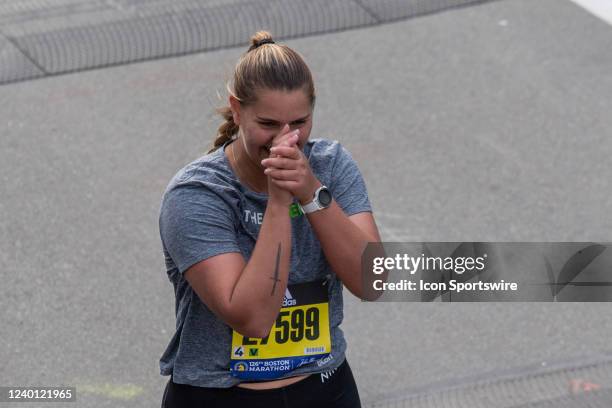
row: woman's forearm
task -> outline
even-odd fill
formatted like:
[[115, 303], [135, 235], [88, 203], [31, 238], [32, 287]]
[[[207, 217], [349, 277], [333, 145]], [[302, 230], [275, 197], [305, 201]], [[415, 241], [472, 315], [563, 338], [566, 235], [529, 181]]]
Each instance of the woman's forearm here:
[[308, 214], [309, 221], [320, 243], [326, 258], [334, 271], [349, 290], [356, 296], [360, 298], [364, 297], [361, 275], [361, 256], [368, 243], [381, 240], [378, 236], [371, 236], [354, 224], [333, 200], [328, 208]]
[[264, 215], [257, 241], [251, 256], [234, 288], [230, 302], [240, 309], [248, 311], [246, 327], [250, 337], [264, 337], [268, 334], [278, 315], [283, 299], [288, 280], [290, 258], [291, 254], [291, 225], [288, 206], [269, 202]]

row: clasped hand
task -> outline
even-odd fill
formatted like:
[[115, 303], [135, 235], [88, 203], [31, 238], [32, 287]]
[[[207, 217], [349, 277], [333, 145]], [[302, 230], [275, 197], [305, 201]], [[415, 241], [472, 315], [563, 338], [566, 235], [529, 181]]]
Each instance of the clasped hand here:
[[287, 133], [283, 132], [289, 127], [285, 125], [275, 140], [271, 149], [269, 158], [263, 160], [261, 163], [264, 168], [264, 174], [270, 177], [270, 181], [276, 186], [289, 192], [304, 205], [311, 201], [315, 191], [321, 184], [314, 175], [307, 159], [297, 144], [299, 137], [299, 130]]

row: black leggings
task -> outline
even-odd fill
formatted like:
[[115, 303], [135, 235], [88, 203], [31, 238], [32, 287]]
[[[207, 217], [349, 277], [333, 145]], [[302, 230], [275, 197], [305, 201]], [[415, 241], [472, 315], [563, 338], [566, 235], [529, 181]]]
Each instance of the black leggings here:
[[335, 371], [311, 375], [305, 379], [281, 388], [261, 390], [254, 390], [237, 387], [225, 388], [206, 388], [174, 383], [171, 377], [165, 388], [162, 404], [162, 408], [199, 408], [220, 407], [229, 408], [234, 407], [247, 408], [299, 408], [303, 407], [332, 408], [361, 408], [358, 390], [348, 363], [346, 359]]

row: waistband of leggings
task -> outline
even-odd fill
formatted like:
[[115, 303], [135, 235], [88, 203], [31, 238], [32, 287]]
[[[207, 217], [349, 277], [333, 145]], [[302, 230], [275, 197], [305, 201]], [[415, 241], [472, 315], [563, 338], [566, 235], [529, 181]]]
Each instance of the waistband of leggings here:
[[294, 383], [282, 387], [267, 389], [256, 389], [242, 388], [237, 386], [231, 387], [231, 389], [244, 394], [269, 394], [280, 393], [284, 391], [295, 391], [301, 388], [308, 388], [314, 385], [320, 385], [320, 374], [333, 370], [330, 379], [345, 370], [348, 365], [346, 357], [341, 364], [337, 368], [318, 373], [312, 373], [306, 378]]

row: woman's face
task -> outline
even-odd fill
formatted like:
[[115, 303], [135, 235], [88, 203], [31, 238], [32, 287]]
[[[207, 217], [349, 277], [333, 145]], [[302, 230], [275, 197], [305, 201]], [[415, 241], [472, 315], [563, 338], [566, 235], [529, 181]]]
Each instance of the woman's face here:
[[258, 101], [255, 105], [241, 106], [235, 98], [230, 97], [230, 102], [234, 115], [234, 121], [239, 125], [242, 142], [248, 156], [259, 166], [261, 161], [269, 156], [269, 150], [273, 140], [279, 133], [285, 124], [289, 124], [289, 130], [300, 129], [298, 146], [302, 151], [309, 137], [312, 126], [312, 110], [309, 99], [304, 91], [300, 90], [289, 91], [269, 90], [260, 90], [257, 95]]

